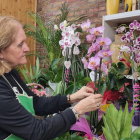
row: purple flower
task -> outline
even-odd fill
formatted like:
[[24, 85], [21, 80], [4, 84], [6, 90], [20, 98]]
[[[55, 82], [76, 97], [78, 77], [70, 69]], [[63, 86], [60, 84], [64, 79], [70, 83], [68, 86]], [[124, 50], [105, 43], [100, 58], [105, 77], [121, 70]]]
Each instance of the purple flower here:
[[108, 74], [107, 64], [103, 63], [102, 62], [101, 69], [102, 73], [103, 71], [107, 76]]
[[93, 35], [87, 35], [86, 37], [87, 41], [94, 41], [95, 40], [95, 36]]
[[82, 60], [82, 61], [84, 65], [87, 61], [85, 57], [83, 57]]
[[135, 43], [136, 45], [140, 45], [140, 36], [136, 39]]
[[88, 18], [87, 22], [81, 24], [81, 27], [83, 31], [87, 31], [88, 33], [89, 28], [91, 23], [89, 19]]
[[124, 52], [129, 53], [131, 52], [131, 50], [130, 46], [126, 45], [122, 45], [120, 48], [120, 52]]
[[89, 64], [87, 61], [85, 64], [84, 62], [84, 69], [87, 69]]
[[107, 37], [103, 38], [104, 37], [99, 37], [98, 39], [97, 37], [96, 43], [100, 45], [100, 46], [107, 47], [109, 46], [107, 45], [110, 45], [112, 41]]
[[102, 35], [104, 30], [104, 27], [102, 26], [99, 27], [90, 29], [90, 33], [94, 35]]
[[135, 58], [134, 59], [136, 63], [140, 63], [140, 53], [136, 54], [135, 53]]
[[134, 46], [133, 51], [136, 55], [137, 54], [140, 52], [140, 47], [138, 46]]
[[121, 41], [125, 43], [129, 43], [131, 41], [125, 36], [127, 35], [125, 35], [121, 37]]
[[98, 52], [98, 56], [101, 58], [108, 57], [106, 56], [111, 56], [114, 52], [115, 51], [110, 51], [110, 49], [106, 49], [108, 50], [101, 50]]
[[129, 26], [130, 30], [133, 30], [131, 31], [135, 30], [139, 31], [140, 27], [140, 24], [136, 21], [138, 20], [134, 20], [133, 23], [132, 22]]
[[92, 70], [95, 70], [95, 68], [98, 68], [100, 63], [100, 59], [96, 54], [95, 57], [91, 57], [89, 60], [88, 68]]
[[121, 33], [126, 32], [126, 27], [124, 26], [122, 26], [117, 29], [116, 30], [117, 33]]
[[133, 31], [128, 32], [126, 34], [126, 38], [132, 41], [134, 38]]

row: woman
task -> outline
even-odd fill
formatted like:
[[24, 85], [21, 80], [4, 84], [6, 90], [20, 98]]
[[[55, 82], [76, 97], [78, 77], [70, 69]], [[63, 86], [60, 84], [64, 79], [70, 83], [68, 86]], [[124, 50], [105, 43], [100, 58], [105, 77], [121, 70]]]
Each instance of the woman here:
[[[1, 15], [0, 20], [0, 140], [6, 139], [7, 140], [19, 140], [23, 139], [28, 140], [48, 140], [56, 137], [61, 135], [69, 130], [70, 128], [76, 121], [80, 116], [86, 112], [94, 111], [99, 108], [102, 101], [102, 95], [98, 94], [99, 95], [94, 95], [92, 89], [87, 87], [82, 88], [74, 94], [66, 96], [58, 95], [54, 97], [39, 97], [34, 94], [26, 85], [22, 80], [14, 68], [19, 65], [26, 64], [27, 60], [26, 59], [26, 52], [29, 52], [29, 49], [26, 43], [26, 36], [23, 29], [21, 24], [15, 19], [10, 17], [2, 17]], [[34, 116], [35, 114], [40, 116], [47, 115], [53, 113], [57, 113], [57, 115], [43, 119], [38, 120]], [[70, 108], [71, 104], [77, 101], [80, 101], [74, 107]], [[62, 111], [59, 113], [57, 112]]]

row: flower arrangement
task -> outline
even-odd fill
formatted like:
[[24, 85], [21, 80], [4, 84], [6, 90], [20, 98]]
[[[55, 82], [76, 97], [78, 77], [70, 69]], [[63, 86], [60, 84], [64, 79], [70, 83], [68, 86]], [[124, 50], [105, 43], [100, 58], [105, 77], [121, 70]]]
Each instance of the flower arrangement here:
[[[111, 40], [109, 38], [105, 37], [106, 38], [100, 37], [103, 33], [104, 29], [104, 27], [99, 27], [90, 29], [91, 22], [88, 19], [86, 23], [81, 24], [81, 29], [82, 27], [83, 31], [87, 32], [89, 34], [86, 37], [87, 41], [92, 41], [92, 45], [91, 46], [88, 50], [88, 54], [84, 57], [82, 59], [83, 64], [85, 69], [90, 69], [91, 71], [90, 76], [93, 75], [92, 82], [93, 80], [95, 84], [94, 89], [96, 86], [96, 82], [99, 80], [97, 88], [98, 88], [98, 93], [102, 93], [103, 94], [106, 88], [106, 86], [100, 86], [101, 84], [100, 82], [102, 73], [106, 74], [107, 76], [108, 72], [107, 65], [108, 63], [103, 60], [104, 58], [112, 55], [113, 53], [113, 51], [110, 51], [109, 46], [111, 44]], [[104, 87], [104, 89], [100, 89]], [[95, 88], [94, 91], [96, 91]]]
[[[129, 30], [121, 37], [121, 41], [128, 44], [124, 45], [123, 44], [120, 48], [120, 50], [119, 57], [120, 61], [125, 61], [125, 59], [122, 59], [122, 55], [131, 62], [130, 63], [130, 64], [132, 68], [133, 82], [133, 88], [134, 92], [132, 93], [134, 93], [133, 98], [133, 102], [137, 102], [139, 100], [137, 100], [139, 96], [139, 87], [138, 89], [139, 85], [137, 83], [137, 76], [136, 72], [140, 73], [139, 72], [140, 55], [140, 37], [137, 33], [139, 30], [140, 32], [140, 23], [135, 20], [133, 22], [128, 25], [130, 26], [125, 25], [125, 28], [124, 26], [119, 27], [120, 28], [115, 31], [120, 31], [121, 29], [124, 31]], [[130, 59], [127, 57], [126, 57], [124, 53], [128, 53], [130, 55]], [[136, 109], [137, 110], [139, 110], [138, 106]], [[121, 27], [122, 27], [124, 28], [122, 29]]]

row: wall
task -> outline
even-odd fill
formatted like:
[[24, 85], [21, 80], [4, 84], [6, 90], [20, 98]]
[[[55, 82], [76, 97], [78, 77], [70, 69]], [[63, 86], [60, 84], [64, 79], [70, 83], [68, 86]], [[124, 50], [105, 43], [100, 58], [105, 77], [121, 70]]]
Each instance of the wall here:
[[[38, 0], [37, 3], [37, 11], [41, 16], [45, 18], [45, 20], [51, 20], [55, 19], [55, 16], [61, 13], [59, 9], [60, 9], [61, 5], [65, 2], [69, 4], [70, 6], [70, 13], [69, 11], [68, 19], [69, 21], [73, 21], [78, 17], [83, 14], [86, 14], [90, 20], [92, 24], [92, 27], [97, 27], [102, 25], [102, 17], [106, 15], [106, 4], [105, 0]], [[121, 4], [120, 2], [119, 12], [123, 12], [124, 7], [124, 0], [123, 1]], [[41, 52], [42, 56], [44, 51], [43, 47], [38, 45], [36, 49]]]

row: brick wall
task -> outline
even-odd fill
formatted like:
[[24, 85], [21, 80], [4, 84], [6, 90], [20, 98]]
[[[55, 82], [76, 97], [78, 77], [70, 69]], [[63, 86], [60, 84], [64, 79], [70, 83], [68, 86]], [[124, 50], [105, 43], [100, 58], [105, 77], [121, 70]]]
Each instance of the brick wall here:
[[[43, 17], [47, 20], [51, 20], [55, 19], [55, 16], [61, 13], [59, 9], [60, 9], [62, 4], [65, 2], [69, 4], [70, 6], [70, 11], [68, 16], [68, 20], [70, 21], [74, 21], [76, 18], [83, 14], [86, 14], [90, 20], [92, 24], [92, 27], [97, 27], [102, 25], [102, 17], [106, 15], [106, 4], [105, 0], [37, 0], [37, 12]], [[125, 11], [123, 10], [124, 8], [124, 0], [123, 0], [122, 4], [121, 2], [119, 8], [119, 13]], [[37, 51], [41, 51], [42, 56], [43, 54], [43, 46], [41, 46], [37, 45]]]

